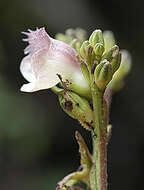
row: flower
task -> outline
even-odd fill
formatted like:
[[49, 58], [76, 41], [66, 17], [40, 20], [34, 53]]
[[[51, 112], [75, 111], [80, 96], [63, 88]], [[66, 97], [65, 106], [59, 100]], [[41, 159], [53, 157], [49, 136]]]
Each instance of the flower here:
[[69, 80], [72, 84], [75, 83], [80, 88], [86, 88], [88, 87], [87, 83], [84, 78], [80, 69], [79, 64], [77, 60], [77, 53], [72, 47], [65, 43], [54, 39], [49, 36], [46, 32], [44, 28], [43, 28], [38, 29], [34, 30], [36, 31], [28, 30], [28, 32], [22, 32], [29, 37], [27, 39], [23, 39], [23, 41], [25, 41], [29, 43], [29, 45], [25, 48], [24, 53], [27, 55], [21, 60], [20, 70], [25, 79], [30, 83], [26, 84], [25, 84], [21, 87], [21, 91], [28, 92], [32, 92], [53, 87], [54, 86], [60, 82], [60, 80], [57, 75], [57, 74], [61, 75], [62, 79], [65, 80]]

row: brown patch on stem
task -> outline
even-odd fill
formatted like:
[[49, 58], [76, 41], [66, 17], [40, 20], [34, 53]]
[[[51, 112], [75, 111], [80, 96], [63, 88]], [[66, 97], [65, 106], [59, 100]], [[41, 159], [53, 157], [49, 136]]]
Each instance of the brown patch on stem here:
[[71, 101], [69, 100], [65, 100], [63, 103], [64, 108], [69, 111], [71, 112], [73, 109], [73, 105]]

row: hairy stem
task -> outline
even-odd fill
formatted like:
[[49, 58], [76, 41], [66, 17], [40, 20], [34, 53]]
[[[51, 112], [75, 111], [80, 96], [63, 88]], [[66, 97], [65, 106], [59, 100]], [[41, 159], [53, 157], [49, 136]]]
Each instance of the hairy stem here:
[[94, 130], [92, 134], [93, 146], [93, 159], [94, 163], [91, 172], [90, 177], [91, 185], [91, 189], [94, 190], [107, 190], [107, 144], [106, 127], [106, 123], [104, 120], [103, 96], [103, 92], [99, 90], [95, 83], [92, 83], [91, 88], [92, 98], [93, 102], [94, 116]]

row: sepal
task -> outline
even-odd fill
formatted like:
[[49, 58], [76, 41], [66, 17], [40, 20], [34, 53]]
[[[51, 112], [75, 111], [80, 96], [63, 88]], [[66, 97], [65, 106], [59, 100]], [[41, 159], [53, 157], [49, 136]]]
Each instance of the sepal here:
[[62, 108], [68, 115], [77, 120], [82, 124], [82, 126], [88, 130], [92, 130], [93, 126], [93, 112], [88, 101], [84, 98], [81, 97], [75, 93], [71, 91], [64, 91], [63, 93], [59, 95], [59, 101]]

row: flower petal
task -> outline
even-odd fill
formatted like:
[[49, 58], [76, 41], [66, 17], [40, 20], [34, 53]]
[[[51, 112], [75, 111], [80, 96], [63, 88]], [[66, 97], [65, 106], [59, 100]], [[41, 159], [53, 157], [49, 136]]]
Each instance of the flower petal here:
[[57, 75], [57, 74], [61, 75], [62, 79], [64, 80], [66, 79], [73, 83], [80, 83], [79, 87], [80, 86], [84, 86], [82, 87], [86, 88], [87, 84], [84, 78], [80, 69], [79, 64], [76, 58], [77, 54], [75, 50], [70, 46], [66, 43], [55, 40], [49, 37], [44, 28], [40, 28], [42, 29], [38, 29], [35, 31], [30, 31], [29, 29], [29, 33], [25, 33], [28, 37], [28, 39], [24, 40], [29, 42], [29, 46], [25, 49], [25, 53], [26, 53], [30, 54], [23, 59], [21, 63], [20, 70], [25, 79], [29, 81], [31, 83], [23, 85], [21, 89], [22, 91], [31, 92], [39, 90], [51, 88], [61, 81], [59, 79]]
[[31, 92], [39, 90], [46, 89], [50, 88], [54, 86], [61, 81], [59, 79], [57, 75], [58, 74], [60, 74], [61, 75], [63, 79], [68, 79], [71, 81], [74, 75], [77, 73], [78, 76], [78, 73], [75, 67], [75, 65], [71, 64], [69, 64], [69, 59], [68, 59], [64, 56], [59, 58], [58, 53], [57, 56], [58, 57], [52, 56], [51, 57], [47, 51], [43, 49], [33, 55], [31, 58], [27, 57], [24, 58], [21, 64], [21, 71], [24, 77], [30, 82], [33, 82], [29, 84], [27, 84], [28, 86], [27, 88], [25, 84], [21, 89], [22, 91]]
[[30, 44], [25, 48], [24, 52], [25, 54], [34, 53], [38, 50], [39, 50], [46, 47], [48, 48], [50, 44], [50, 38], [48, 34], [46, 32], [44, 28], [39, 28], [41, 29], [36, 29], [36, 31], [33, 31], [29, 29], [28, 32], [21, 32], [26, 35], [27, 35], [28, 38], [27, 39], [23, 39], [23, 41], [26, 41]]
[[20, 70], [22, 74], [27, 81], [31, 82], [35, 81], [35, 76], [32, 68], [31, 57], [29, 56], [27, 56], [24, 58], [23, 59], [20, 66]]
[[33, 83], [27, 83], [29, 84], [24, 84], [21, 88], [20, 90], [24, 92], [33, 92], [35, 88], [35, 84]]

